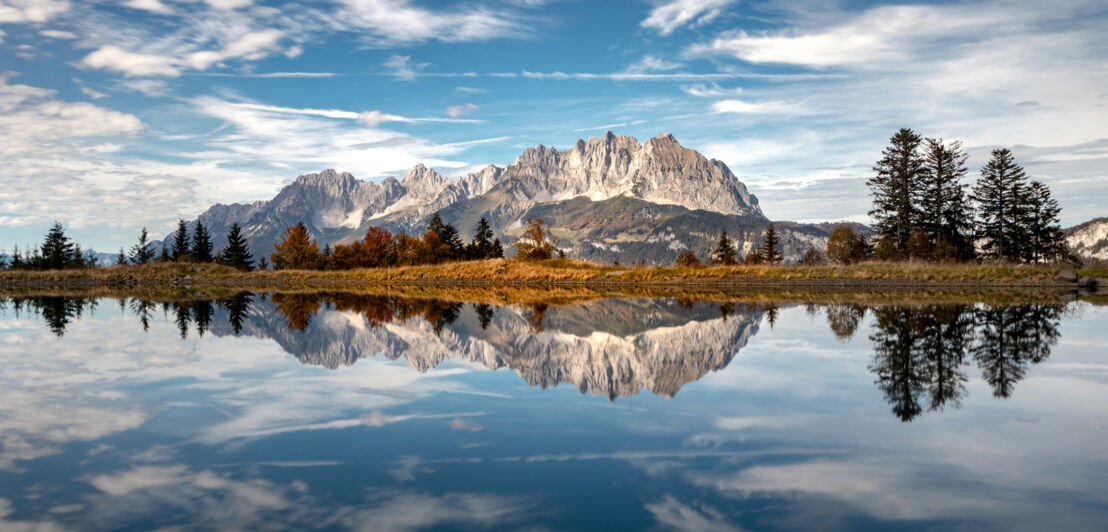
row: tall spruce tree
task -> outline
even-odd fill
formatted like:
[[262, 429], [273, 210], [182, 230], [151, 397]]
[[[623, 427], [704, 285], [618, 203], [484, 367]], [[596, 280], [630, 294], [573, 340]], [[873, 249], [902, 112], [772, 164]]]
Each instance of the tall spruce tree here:
[[873, 208], [868, 212], [875, 221], [875, 229], [880, 237], [887, 240], [899, 256], [906, 253], [907, 243], [920, 218], [920, 214], [917, 205], [923, 172], [924, 160], [917, 150], [922, 142], [921, 137], [908, 128], [901, 128], [890, 139], [890, 145], [883, 150], [882, 157], [872, 169], [877, 173], [867, 181], [873, 201]]
[[736, 263], [736, 252], [734, 246], [725, 229], [721, 229], [717, 245], [711, 255], [712, 263], [719, 265], [732, 265]]
[[168, 246], [163, 243], [161, 247], [160, 253], [158, 259], [159, 262], [168, 262], [172, 261]]
[[456, 259], [465, 257], [466, 246], [457, 230], [453, 225], [444, 223], [439, 213], [437, 211], [432, 217], [428, 224], [427, 231], [436, 234], [440, 242], [449, 246], [451, 256], [447, 259]]
[[206, 227], [198, 219], [194, 232], [192, 240], [192, 259], [197, 262], [204, 263], [208, 263], [213, 261], [213, 245]]
[[21, 270], [26, 268], [26, 263], [24, 259], [23, 255], [18, 246], [14, 246], [9, 267], [10, 270]]
[[247, 242], [245, 238], [241, 233], [241, 229], [237, 222], [232, 225], [227, 238], [228, 242], [221, 252], [221, 259], [224, 264], [242, 270], [248, 271], [253, 269], [253, 258]]
[[1024, 192], [1024, 219], [1021, 225], [1026, 232], [1024, 257], [1031, 262], [1051, 261], [1059, 258], [1065, 254], [1065, 236], [1060, 225], [1059, 215], [1061, 210], [1057, 201], [1053, 198], [1049, 189], [1046, 185], [1033, 179]]
[[131, 251], [130, 262], [136, 265], [142, 265], [150, 262], [154, 259], [155, 254], [149, 241], [149, 237], [147, 228], [143, 226], [137, 243], [132, 247]]
[[766, 230], [762, 246], [762, 259], [764, 263], [771, 265], [780, 264], [783, 260], [783, 256], [780, 247], [780, 242], [774, 225], [770, 222]]
[[967, 172], [966, 161], [968, 155], [963, 151], [961, 142], [944, 143], [942, 139], [927, 138], [924, 142], [923, 148], [924, 164], [921, 172], [919, 207], [921, 215], [918, 228], [931, 238], [937, 258], [954, 259], [971, 259], [974, 253], [971, 237], [973, 222], [971, 209], [967, 199], [966, 186], [962, 181]]
[[61, 223], [55, 222], [49, 230], [41, 247], [41, 259], [38, 267], [42, 269], [63, 269], [71, 266], [75, 259], [74, 244], [65, 234]]
[[121, 247], [118, 254], [116, 258], [116, 265], [125, 266], [128, 264], [128, 259], [123, 247]]
[[981, 169], [981, 177], [974, 186], [972, 197], [977, 204], [978, 218], [978, 236], [984, 240], [982, 247], [986, 255], [992, 258], [1004, 260], [1021, 260], [1023, 253], [1023, 240], [1027, 233], [1022, 226], [1027, 217], [1026, 211], [1025, 192], [1027, 177], [1022, 167], [1015, 163], [1013, 153], [1006, 148], [992, 150], [992, 159]]
[[187, 224], [183, 219], [179, 219], [177, 230], [173, 233], [172, 246], [170, 253], [170, 258], [175, 261], [189, 259], [191, 253], [190, 246], [190, 239]]
[[488, 221], [485, 217], [481, 217], [475, 229], [474, 237], [468, 248], [468, 254], [469, 258], [478, 260], [492, 258], [495, 253], [492, 240], [493, 234], [491, 227]]

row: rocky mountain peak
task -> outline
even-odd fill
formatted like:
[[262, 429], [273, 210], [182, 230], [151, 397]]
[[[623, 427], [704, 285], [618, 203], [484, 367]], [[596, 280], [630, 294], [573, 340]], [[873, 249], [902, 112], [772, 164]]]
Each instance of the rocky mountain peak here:
[[425, 191], [440, 188], [446, 180], [444, 176], [433, 169], [426, 167], [423, 163], [419, 163], [408, 171], [401, 181], [401, 185], [405, 188], [411, 190]]

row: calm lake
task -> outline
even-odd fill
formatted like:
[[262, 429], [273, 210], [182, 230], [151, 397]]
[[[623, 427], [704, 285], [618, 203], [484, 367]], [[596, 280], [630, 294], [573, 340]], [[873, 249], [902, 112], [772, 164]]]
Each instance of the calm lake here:
[[839, 529], [1108, 530], [1108, 307], [1086, 303], [887, 305], [699, 301], [688, 299], [599, 299], [564, 305], [490, 305], [345, 294], [243, 294], [223, 299], [173, 302], [59, 297], [0, 298], [0, 530], [416, 530], [420, 529], [683, 530]]

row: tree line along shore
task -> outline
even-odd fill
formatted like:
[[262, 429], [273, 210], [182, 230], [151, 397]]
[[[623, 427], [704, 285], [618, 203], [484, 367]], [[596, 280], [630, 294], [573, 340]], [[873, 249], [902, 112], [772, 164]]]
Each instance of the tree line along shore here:
[[743, 255], [722, 229], [716, 245], [707, 258], [683, 249], [672, 266], [604, 265], [566, 259], [566, 251], [541, 217], [525, 219], [522, 235], [511, 244], [512, 260], [505, 260], [505, 247], [493, 234], [488, 220], [481, 218], [468, 242], [436, 213], [421, 234], [392, 233], [382, 227], [370, 227], [363, 239], [345, 244], [319, 246], [302, 222], [288, 227], [271, 253], [255, 255], [237, 223], [232, 226], [225, 247], [215, 250], [208, 230], [198, 221], [191, 233], [184, 219], [156, 252], [145, 227], [129, 252], [121, 248], [112, 268], [99, 267], [96, 258], [67, 236], [61, 222], [53, 224], [40, 246], [0, 256], [1, 277], [5, 283], [84, 279], [90, 283], [119, 278], [154, 279], [180, 274], [193, 278], [253, 280], [300, 279], [379, 282], [454, 281], [479, 282], [701, 282], [762, 283], [781, 282], [872, 283], [919, 282], [924, 283], [1077, 284], [1093, 286], [1097, 277], [1106, 277], [1100, 265], [1085, 265], [1067, 249], [1059, 221], [1060, 208], [1043, 183], [1028, 179], [1009, 149], [995, 149], [973, 187], [965, 182], [967, 157], [960, 143], [922, 137], [909, 129], [900, 129], [891, 138], [868, 183], [873, 202], [869, 215], [875, 221], [873, 235], [861, 235], [846, 223], [832, 230], [825, 249], [809, 247], [794, 265], [786, 265], [774, 223], [769, 223], [759, 241]]

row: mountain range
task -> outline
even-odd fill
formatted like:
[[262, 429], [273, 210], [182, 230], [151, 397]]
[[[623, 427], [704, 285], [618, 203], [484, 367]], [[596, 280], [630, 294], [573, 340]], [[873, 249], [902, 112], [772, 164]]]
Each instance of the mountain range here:
[[[607, 133], [603, 136], [580, 141], [564, 151], [541, 145], [526, 149], [512, 164], [502, 167], [492, 165], [458, 178], [450, 178], [420, 163], [401, 176], [371, 182], [331, 169], [299, 176], [270, 200], [226, 205], [217, 203], [189, 223], [204, 222], [217, 246], [222, 246], [233, 222], [241, 225], [256, 256], [268, 255], [287, 227], [303, 221], [320, 245], [346, 243], [363, 237], [370, 226], [380, 226], [393, 232], [422, 233], [431, 215], [438, 213], [468, 238], [480, 217], [486, 217], [503, 243], [511, 244], [522, 232], [522, 221], [531, 216], [543, 217], [569, 256], [599, 262], [670, 264], [684, 248], [707, 260], [721, 229], [726, 229], [742, 255], [758, 245], [769, 222], [757, 199], [725, 164], [683, 146], [669, 133], [639, 143], [635, 138]], [[822, 250], [835, 223], [813, 224], [775, 220], [786, 262], [796, 262], [809, 245]], [[1068, 242], [1081, 256], [1108, 259], [1108, 219], [1100, 218], [1066, 230]], [[856, 231], [869, 235], [869, 227], [851, 223]]]
[[[635, 138], [608, 133], [603, 136], [578, 141], [572, 148], [561, 150], [541, 145], [527, 149], [511, 164], [505, 167], [491, 165], [459, 178], [449, 178], [419, 163], [400, 178], [388, 177], [378, 182], [359, 180], [351, 174], [330, 169], [300, 176], [269, 201], [214, 205], [199, 216], [220, 246], [233, 222], [241, 225], [256, 254], [268, 254], [287, 226], [303, 221], [320, 244], [344, 243], [363, 237], [369, 226], [380, 226], [395, 232], [421, 233], [436, 212], [468, 238], [480, 217], [486, 217], [501, 240], [509, 244], [520, 234], [523, 219], [538, 215], [548, 222], [570, 256], [597, 261], [670, 263], [682, 249], [691, 248], [705, 259], [722, 229], [726, 229], [743, 254], [758, 242], [769, 221], [759, 206], [757, 199], [724, 163], [684, 147], [669, 133], [639, 143]], [[778, 224], [786, 257], [796, 259], [810, 244], [822, 249], [832, 225], [810, 225], [782, 222]]]
[[218, 336], [243, 335], [273, 340], [303, 363], [334, 369], [355, 364], [363, 357], [383, 356], [391, 360], [404, 359], [412, 368], [425, 373], [450, 360], [463, 360], [495, 370], [511, 369], [532, 386], [547, 388], [566, 383], [592, 395], [616, 398], [636, 395], [644, 389], [663, 397], [674, 397], [683, 386], [727, 366], [758, 330], [766, 311], [757, 307], [737, 306], [724, 315], [716, 304], [698, 303], [682, 308], [675, 300], [611, 299], [551, 309], [538, 331], [528, 309], [510, 306], [496, 307], [483, 327], [473, 305], [458, 305], [457, 318], [439, 329], [421, 316], [380, 324], [367, 319], [367, 314], [321, 306], [301, 330], [293, 330], [272, 301], [262, 297], [252, 303], [239, 331], [233, 330], [223, 308], [216, 311], [210, 331]]

